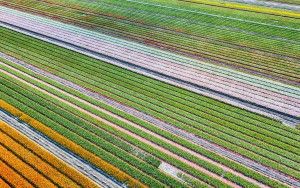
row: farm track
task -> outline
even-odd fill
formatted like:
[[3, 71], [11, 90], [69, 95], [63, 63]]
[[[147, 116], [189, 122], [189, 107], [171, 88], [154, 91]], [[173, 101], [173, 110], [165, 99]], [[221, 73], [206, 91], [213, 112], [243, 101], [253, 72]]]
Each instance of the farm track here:
[[[296, 107], [294, 109], [293, 108], [290, 110], [293, 111], [293, 114], [297, 114], [297, 113], [294, 113], [295, 110], [297, 111], [296, 109], [299, 109]], [[270, 103], [268, 101], [265, 101], [261, 103], [267, 104], [266, 103], [270, 105]], [[138, 65], [138, 66], [145, 66], [145, 65]], [[286, 108], [285, 111], [289, 111]], [[292, 108], [289, 106], [288, 108]], [[278, 109], [277, 105], [276, 108]], [[287, 101], [286, 99], [284, 101]], [[292, 100], [294, 100], [293, 98]], [[296, 120], [296, 122], [298, 121]], [[250, 103], [248, 102], [248, 103]], [[153, 58], [152, 58], [153, 59]], [[135, 66], [136, 66], [136, 65]], [[149, 66], [149, 65], [148, 66]], [[151, 66], [151, 65], [150, 65]], [[153, 71], [152, 71], [153, 72]], [[178, 76], [178, 75], [177, 75]], [[224, 79], [224, 78], [223, 79]], [[189, 82], [188, 82], [189, 83]], [[253, 88], [252, 88], [253, 89]], [[244, 91], [243, 91], [244, 92]], [[235, 94], [236, 95], [236, 94]], [[278, 95], [278, 94], [277, 94]], [[244, 101], [245, 102], [245, 101]], [[247, 102], [247, 101], [246, 101]], [[249, 105], [249, 104], [248, 104]], [[250, 104], [251, 105], [251, 104]], [[253, 105], [253, 104], [252, 104]], [[279, 108], [280, 108], [280, 107]], [[293, 109], [293, 110], [292, 109]], [[275, 110], [276, 111], [276, 110]], [[288, 119], [289, 119], [289, 118]], [[297, 119], [297, 118], [296, 118]]]
[[[114, 124], [85, 110], [71, 103], [52, 94], [44, 90], [13, 75], [5, 71], [1, 70], [0, 69], [1, 72], [6, 74], [32, 87], [39, 90], [44, 93], [50, 96], [59, 100], [64, 103], [69, 105], [82, 112], [106, 124], [135, 138], [167, 154], [191, 166], [196, 169], [205, 173], [212, 177], [221, 181], [231, 186], [232, 187], [241, 187], [207, 170], [202, 167], [183, 158], [165, 149], [160, 146], [149, 141], [144, 138]], [[106, 112], [114, 118], [120, 119], [121, 120], [131, 125], [144, 131], [149, 133], [149, 131], [140, 127], [137, 125], [127, 120], [121, 118], [114, 114], [107, 112]], [[82, 102], [100, 111], [105, 112], [105, 110], [91, 104], [90, 104], [75, 96], [70, 95], [60, 90], [59, 91], [71, 97], [72, 97], [77, 100]], [[36, 80], [48, 86], [54, 88], [51, 85], [41, 81], [40, 80]], [[230, 172], [236, 173], [230, 169], [226, 169]], [[180, 147], [180, 145], [173, 143], [176, 146]]]
[[0, 111], [0, 119], [19, 131], [25, 135], [33, 141], [38, 144], [45, 149], [52, 153], [57, 157], [64, 161], [91, 179], [95, 182], [102, 187], [113, 188], [122, 187], [121, 184], [109, 177], [103, 172], [75, 154], [59, 145], [48, 138], [39, 132], [35, 130], [27, 124], [19, 121], [14, 117], [1, 110]]
[[[171, 125], [165, 123], [152, 117], [138, 111], [125, 106], [121, 104], [106, 98], [96, 93], [91, 92], [66, 80], [60, 78], [56, 76], [22, 62], [15, 59], [9, 58], [6, 56], [7, 59], [30, 70], [54, 80], [68, 87], [70, 87], [81, 92], [98, 100], [101, 100], [115, 107], [140, 118], [145, 118], [146, 121], [150, 121], [154, 125], [169, 132], [173, 134], [184, 138], [198, 145], [216, 153], [220, 155], [225, 156], [234, 161], [238, 162], [263, 174], [270, 177], [292, 185], [300, 186], [299, 182], [289, 178], [286, 176], [280, 173], [262, 165], [246, 158], [216, 145], [206, 141], [200, 138], [190, 134]], [[135, 127], [140, 129], [157, 137], [163, 139], [162, 137], [145, 129], [141, 127], [121, 118], [121, 120], [135, 126]], [[119, 117], [111, 113], [106, 111], [104, 112], [117, 118], [121, 117]], [[182, 146], [179, 145], [170, 141], [169, 142], [182, 149]], [[78, 100], [84, 102], [85, 104], [92, 105], [84, 101], [79, 98], [75, 97]], [[233, 174], [240, 175], [239, 174], [229, 169]], [[95, 108], [103, 111], [103, 109], [99, 109], [98, 107], [91, 105]], [[60, 92], [65, 93], [65, 92], [56, 88]], [[54, 88], [53, 86], [49, 85], [47, 86]], [[73, 97], [75, 96], [70, 95], [69, 96]], [[191, 153], [195, 154], [195, 153], [188, 151]], [[224, 170], [227, 169], [223, 167]], [[254, 181], [249, 180], [254, 183]]]

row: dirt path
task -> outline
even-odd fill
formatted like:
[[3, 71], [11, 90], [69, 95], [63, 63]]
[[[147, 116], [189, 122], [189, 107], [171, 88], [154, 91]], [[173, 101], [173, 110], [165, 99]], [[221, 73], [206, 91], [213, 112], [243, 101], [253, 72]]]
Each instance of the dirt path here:
[[[238, 184], [233, 183], [226, 179], [221, 177], [218, 175], [213, 173], [194, 163], [189, 161], [184, 158], [177, 155], [163, 148], [144, 138], [116, 125], [87, 111], [71, 103], [52, 94], [34, 85], [23, 80], [8, 72], [1, 69], [0, 72], [1, 72], [34, 88], [64, 103], [69, 105], [74, 108], [110, 126], [143, 142], [157, 149], [162, 152], [163, 152], [176, 159], [181, 161], [198, 170], [231, 186], [237, 188], [241, 186], [236, 185]], [[117, 119], [119, 119], [127, 123], [148, 133], [150, 133], [154, 136], [158, 136], [148, 130], [145, 129], [116, 115], [106, 111], [105, 110], [91, 104], [77, 97], [71, 95], [63, 91], [56, 88], [49, 84], [23, 73], [23, 75], [25, 75], [32, 79], [33, 79], [51, 88], [55, 89], [59, 92], [60, 92], [81, 102], [100, 111], [108, 114]], [[175, 143], [171, 144], [175, 146], [179, 148], [183, 146], [181, 146]], [[234, 171], [230, 169], [227, 170], [231, 172], [234, 173]], [[20, 71], [17, 72], [21, 73]]]

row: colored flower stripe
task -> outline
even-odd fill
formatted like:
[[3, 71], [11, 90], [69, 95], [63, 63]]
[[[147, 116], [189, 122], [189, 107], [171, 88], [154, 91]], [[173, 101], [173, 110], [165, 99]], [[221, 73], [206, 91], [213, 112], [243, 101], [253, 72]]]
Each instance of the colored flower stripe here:
[[20, 159], [10, 151], [6, 148], [1, 145], [0, 148], [0, 154], [1, 152], [0, 158], [21, 174], [24, 176], [36, 186], [41, 188], [45, 187], [49, 188], [53, 187], [53, 188], [57, 186], [51, 182], [47, 179], [41, 174], [37, 172], [37, 171], [27, 164]]
[[148, 187], [140, 182], [112, 165], [101, 159], [95, 155], [81, 147], [67, 139], [53, 130], [34, 119], [2, 100], [0, 100], [0, 106], [1, 108], [18, 117], [25, 122], [29, 124], [38, 130], [57, 142], [73, 151], [75, 151], [83, 157], [94, 164], [95, 165], [103, 170], [110, 175], [111, 175], [121, 182], [126, 182], [126, 184], [130, 187]]
[[16, 140], [21, 144], [27, 148], [30, 148], [36, 154], [40, 157], [45, 160], [58, 170], [64, 174], [68, 175], [72, 180], [71, 182], [67, 177], [66, 177], [61, 174], [52, 171], [54, 174], [47, 174], [52, 176], [54, 180], [55, 181], [59, 183], [60, 182], [62, 186], [67, 187], [72, 185], [72, 187], [77, 185], [73, 184], [76, 183], [82, 185], [80, 186], [87, 187], [97, 187], [97, 185], [92, 181], [90, 179], [83, 175], [75, 169], [70, 166], [59, 159], [52, 154], [43, 149], [37, 144], [31, 141], [26, 137], [14, 129], [12, 128], [7, 124], [3, 122], [0, 122], [0, 129], [8, 135]]
[[[5, 134], [1, 132], [0, 133], [0, 143], [4, 145], [6, 147], [14, 151], [15, 155], [17, 156], [22, 160], [33, 166], [48, 179], [52, 180], [59, 185], [63, 187], [69, 187], [67, 186], [76, 187], [80, 187], [74, 182], [73, 182], [50, 165], [38, 157], [34, 154], [27, 150], [19, 144], [17, 143], [11, 138]], [[8, 125], [1, 122], [0, 121], [0, 126], [4, 125], [5, 126], [10, 126]], [[25, 138], [20, 138], [23, 139]]]
[[10, 182], [12, 186], [16, 187], [29, 188], [34, 187], [31, 184], [20, 175], [8, 166], [3, 162], [0, 159], [0, 172], [1, 176], [9, 182]]
[[[283, 16], [296, 18], [300, 18], [300, 14], [298, 12], [285, 10], [280, 10], [272, 8], [266, 7], [257, 6], [253, 5], [242, 4], [230, 2], [225, 2], [206, 0], [188, 0], [188, 2], [198, 3], [200, 4], [204, 4], [221, 7], [233, 9], [237, 9], [245, 11], [257, 12], [259, 13], [270, 14], [279, 16]], [[182, 0], [184, 1], [186, 0]]]
[[10, 187], [0, 176], [0, 187], [3, 188], [10, 188]]

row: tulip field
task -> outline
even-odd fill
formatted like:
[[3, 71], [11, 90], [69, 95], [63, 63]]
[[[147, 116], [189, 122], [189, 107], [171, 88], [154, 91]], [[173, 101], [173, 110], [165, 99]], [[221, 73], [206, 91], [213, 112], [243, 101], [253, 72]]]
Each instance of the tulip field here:
[[300, 187], [300, 14], [297, 1], [256, 1], [222, 0], [79, 0], [0, 0], [0, 187], [175, 187], [192, 187], [277, 188]]
[[1, 187], [12, 185], [18, 187], [31, 187], [34, 185], [41, 187], [47, 186], [48, 187], [55, 187], [59, 186], [66, 187], [70, 186], [74, 187], [78, 187], [82, 186], [87, 187], [92, 187], [97, 185], [74, 169], [72, 167], [66, 164], [52, 155], [52, 154], [46, 151], [10, 126], [1, 120], [1, 135], [0, 133], [1, 141], [1, 175], [3, 179], [6, 179]]

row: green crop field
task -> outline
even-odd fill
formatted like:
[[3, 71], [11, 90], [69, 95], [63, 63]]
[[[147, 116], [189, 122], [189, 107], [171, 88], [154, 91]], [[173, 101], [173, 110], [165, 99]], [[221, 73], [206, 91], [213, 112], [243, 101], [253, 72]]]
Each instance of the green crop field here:
[[[0, 141], [0, 149], [18, 156], [24, 152], [29, 153], [17, 159], [21, 166], [16, 167], [10, 164], [14, 158], [8, 159], [0, 154], [0, 186], [30, 187], [49, 186], [67, 187], [65, 181], [84, 187], [229, 187], [300, 187], [300, 130], [296, 128], [300, 123], [300, 60], [300, 13], [296, 11], [256, 5], [231, 2], [198, 0], [186, 1], [149, 0], [145, 1], [131, 0], [122, 1], [118, 0], [81, 1], [75, 0], [30, 0], [22, 1], [18, 0], [0, 1], [0, 132], [6, 143]], [[41, 148], [48, 150], [41, 160], [49, 166], [57, 160], [61, 166], [52, 166], [51, 172], [59, 171], [61, 179], [45, 175], [44, 167], [35, 167], [31, 153], [40, 152]], [[45, 143], [34, 143], [34, 135], [43, 135], [47, 142], [54, 144], [57, 148], [50, 150]], [[19, 134], [20, 141], [11, 139], [13, 134]], [[22, 130], [22, 126], [34, 131], [30, 134]], [[29, 175], [21, 170], [26, 163]], [[66, 168], [72, 168], [70, 176], [65, 174]], [[82, 162], [76, 166], [71, 161], [76, 159]], [[12, 177], [20, 179], [19, 185]], [[68, 158], [62, 160], [63, 152]]]

